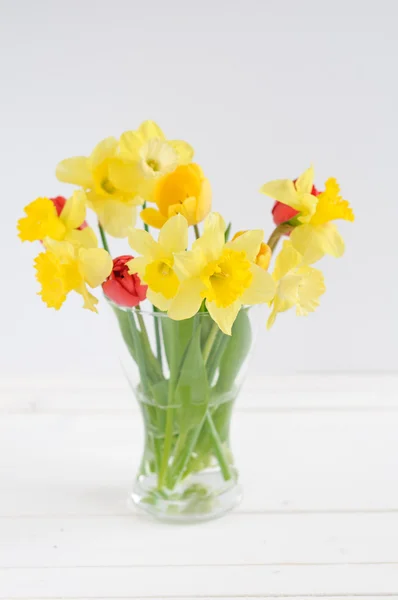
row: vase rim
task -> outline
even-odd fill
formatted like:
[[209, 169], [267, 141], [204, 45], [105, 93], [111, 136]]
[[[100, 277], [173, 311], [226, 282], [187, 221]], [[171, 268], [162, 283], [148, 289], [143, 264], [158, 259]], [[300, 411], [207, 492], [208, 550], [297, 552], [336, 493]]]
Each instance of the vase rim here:
[[[131, 312], [136, 311], [143, 315], [151, 316], [154, 318], [164, 318], [171, 319], [167, 313], [159, 310], [155, 310], [148, 308], [143, 308], [139, 305], [135, 307], [129, 307], [121, 306], [109, 299], [105, 297], [106, 301], [113, 307], [118, 309], [124, 312]], [[195, 317], [204, 317], [211, 318], [211, 317], [209, 312], [198, 312], [193, 315]], [[242, 308], [247, 311], [254, 306], [243, 306]]]

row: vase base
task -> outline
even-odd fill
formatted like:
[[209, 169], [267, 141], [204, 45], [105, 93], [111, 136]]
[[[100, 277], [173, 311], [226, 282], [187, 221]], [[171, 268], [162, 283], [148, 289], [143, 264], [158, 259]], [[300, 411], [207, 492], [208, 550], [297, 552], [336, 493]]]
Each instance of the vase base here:
[[242, 488], [234, 478], [226, 482], [218, 469], [209, 469], [198, 474], [192, 475], [185, 481], [173, 490], [159, 491], [156, 486], [157, 480], [156, 476], [141, 476], [136, 480], [130, 500], [137, 507], [159, 520], [166, 522], [195, 523], [219, 518], [234, 508], [242, 501]]

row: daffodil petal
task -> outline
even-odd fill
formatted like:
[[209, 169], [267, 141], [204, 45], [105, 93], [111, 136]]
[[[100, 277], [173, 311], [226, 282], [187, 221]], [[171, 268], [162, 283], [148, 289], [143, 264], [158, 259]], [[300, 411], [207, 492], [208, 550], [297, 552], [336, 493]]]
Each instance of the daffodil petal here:
[[107, 159], [115, 156], [118, 144], [118, 140], [113, 137], [108, 137], [97, 144], [92, 153], [90, 159], [91, 167], [94, 168], [98, 166], [102, 163]]
[[120, 201], [115, 198], [106, 198], [95, 195], [89, 192], [88, 197], [91, 206], [96, 213], [101, 224], [108, 233], [113, 236], [119, 238], [127, 237], [129, 229], [135, 225], [137, 212], [136, 207], [132, 202], [128, 202]]
[[206, 306], [212, 319], [216, 322], [220, 329], [227, 335], [231, 335], [232, 331], [232, 327], [235, 320], [242, 305], [241, 301], [238, 300], [229, 306], [224, 308], [217, 307], [217, 305], [213, 302], [206, 302]]
[[160, 245], [155, 241], [149, 233], [144, 230], [139, 229], [135, 228], [131, 228], [128, 233], [128, 240], [131, 247], [135, 251], [148, 259], [157, 260], [164, 256], [164, 252]]
[[57, 310], [61, 307], [65, 300], [69, 291], [65, 284], [63, 271], [61, 263], [53, 253], [49, 252], [41, 252], [36, 258], [34, 262], [34, 266], [36, 270], [36, 280], [40, 283], [41, 287], [39, 294], [42, 300], [49, 308], [53, 308]]
[[67, 183], [71, 183], [80, 186], [85, 189], [92, 188], [93, 182], [88, 158], [83, 156], [79, 156], [66, 159], [59, 163], [56, 168], [56, 176], [59, 181]]
[[222, 252], [225, 242], [224, 231], [225, 233], [225, 221], [219, 213], [213, 212], [208, 215], [204, 223], [204, 231], [201, 237], [195, 241], [192, 247], [195, 250], [200, 249], [205, 256], [207, 261], [217, 260]]
[[167, 221], [160, 231], [158, 241], [161, 247], [168, 253], [181, 252], [185, 250], [188, 244], [188, 223], [185, 217], [181, 215], [176, 215]]
[[94, 231], [91, 227], [87, 227], [81, 230], [75, 229], [68, 232], [65, 237], [65, 241], [67, 241], [76, 246], [86, 248], [94, 248], [98, 247], [98, 241], [96, 235]]
[[163, 311], [167, 311], [170, 305], [171, 301], [171, 299], [169, 299], [165, 298], [162, 294], [155, 292], [148, 288], [147, 293], [147, 299], [156, 307], [160, 310]]
[[180, 281], [189, 278], [198, 276], [206, 264], [206, 257], [198, 247], [196, 250], [180, 252], [174, 254], [174, 269]]
[[138, 129], [138, 133], [143, 137], [146, 142], [153, 138], [157, 138], [161, 140], [165, 140], [165, 135], [159, 126], [153, 121], [147, 120], [140, 125]]
[[226, 246], [236, 251], [241, 252], [245, 252], [248, 259], [252, 262], [254, 262], [260, 249], [260, 247], [264, 237], [264, 230], [249, 230], [233, 240], [227, 243]]
[[288, 205], [297, 210], [299, 210], [299, 204], [297, 198], [297, 192], [294, 184], [292, 180], [276, 180], [269, 182], [265, 184], [260, 188], [260, 192], [268, 196], [277, 201]]
[[304, 224], [294, 229], [291, 235], [291, 241], [295, 249], [303, 255], [303, 259], [305, 263], [310, 264], [314, 263], [327, 254], [337, 257], [341, 257], [344, 252], [344, 242], [336, 227], [333, 223], [329, 222], [321, 225]]
[[139, 152], [141, 147], [144, 142], [143, 138], [138, 132], [134, 131], [125, 131], [121, 136], [119, 144], [120, 146], [120, 155], [124, 158], [128, 159], [132, 161], [137, 161], [139, 158]]
[[295, 185], [296, 189], [299, 194], [311, 194], [312, 189], [314, 180], [314, 169], [312, 165], [307, 169], [296, 179]]
[[139, 172], [137, 166], [132, 163], [128, 163], [116, 158], [109, 161], [109, 180], [115, 188], [133, 197], [138, 195], [139, 183]]
[[80, 266], [85, 280], [91, 288], [95, 288], [105, 281], [105, 280], [111, 272], [113, 267], [113, 262], [109, 254], [106, 250], [99, 248], [93, 248], [89, 249], [81, 248], [78, 255]]
[[76, 229], [81, 226], [85, 219], [86, 213], [86, 204], [87, 198], [85, 192], [82, 190], [76, 190], [70, 198], [66, 202], [60, 215], [60, 218], [68, 230], [72, 229]]
[[240, 299], [243, 305], [252, 305], [270, 302], [273, 298], [275, 293], [276, 287], [275, 283], [271, 275], [263, 269], [255, 264], [251, 265], [251, 270], [253, 277], [250, 287], [246, 289]]
[[273, 278], [277, 281], [281, 279], [292, 269], [299, 265], [302, 260], [302, 256], [293, 245], [291, 240], [285, 240], [282, 249], [279, 253], [276, 258], [274, 270], [273, 274]]
[[140, 256], [133, 259], [126, 263], [128, 267], [130, 275], [131, 274], [138, 274], [141, 280], [144, 281], [145, 270], [147, 265], [148, 265], [148, 259]]
[[307, 266], [304, 266], [298, 269], [298, 271], [302, 278], [298, 290], [298, 298], [296, 312], [297, 316], [304, 316], [313, 311], [319, 306], [319, 298], [326, 290], [323, 274], [320, 270]]
[[193, 158], [194, 152], [193, 148], [186, 142], [181, 140], [171, 140], [168, 142], [171, 146], [177, 153], [179, 161], [179, 164], [187, 164], [191, 162]]
[[168, 316], [173, 319], [176, 320], [188, 319], [195, 315], [198, 311], [201, 305], [203, 299], [201, 293], [204, 287], [203, 282], [197, 277], [195, 278], [187, 279], [180, 284], [177, 294], [172, 300], [168, 309]]
[[84, 301], [83, 308], [89, 310], [93, 312], [98, 313], [98, 311], [96, 307], [98, 303], [98, 299], [88, 290], [87, 285], [83, 283], [79, 288], [74, 290], [82, 296]]
[[152, 227], [159, 229], [167, 222], [167, 217], [161, 214], [159, 210], [149, 207], [144, 209], [140, 212], [140, 216], [143, 222]]

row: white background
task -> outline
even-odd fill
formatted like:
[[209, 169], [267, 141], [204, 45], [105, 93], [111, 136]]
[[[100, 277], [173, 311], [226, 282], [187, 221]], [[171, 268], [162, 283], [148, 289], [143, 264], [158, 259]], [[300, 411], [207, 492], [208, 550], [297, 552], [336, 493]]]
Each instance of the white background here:
[[105, 304], [99, 316], [80, 309], [80, 298], [70, 299], [59, 313], [46, 309], [39, 299], [31, 263], [38, 248], [17, 241], [15, 225], [24, 205], [40, 195], [71, 194], [72, 187], [57, 183], [54, 173], [57, 161], [75, 154], [88, 154], [100, 139], [137, 127], [147, 117], [159, 122], [169, 137], [187, 139], [196, 149], [196, 157], [213, 184], [214, 208], [233, 221], [235, 229], [264, 226], [267, 233], [271, 231], [271, 201], [257, 192], [262, 183], [274, 178], [295, 177], [313, 161], [316, 169], [316, 184], [321, 187], [327, 177], [336, 175], [357, 216], [355, 224], [341, 224], [347, 247], [346, 257], [337, 261], [328, 257], [322, 264], [328, 288], [318, 312], [305, 320], [282, 314], [271, 332], [262, 331], [252, 373], [287, 373], [303, 371], [387, 371], [396, 369], [397, 311], [398, 304], [396, 228], [398, 223], [397, 172], [397, 5], [395, 1], [333, 1], [203, 0], [199, 2], [151, 0], [147, 2], [131, 0], [0, 1], [0, 141], [1, 214], [0, 257], [1, 277], [0, 373], [2, 377], [118, 375], [117, 358], [108, 346], [114, 342], [115, 326]]

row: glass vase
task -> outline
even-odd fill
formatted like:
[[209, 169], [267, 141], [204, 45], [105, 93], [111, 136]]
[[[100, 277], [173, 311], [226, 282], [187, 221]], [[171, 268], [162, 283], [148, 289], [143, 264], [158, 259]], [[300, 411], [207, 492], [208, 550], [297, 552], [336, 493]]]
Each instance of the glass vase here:
[[125, 309], [113, 305], [124, 342], [122, 365], [142, 413], [145, 431], [143, 455], [131, 497], [134, 504], [157, 518], [167, 521], [196, 521], [217, 518], [240, 503], [242, 493], [230, 443], [230, 427], [234, 404], [239, 392], [253, 339], [252, 321], [255, 309], [242, 308], [234, 324], [231, 336], [224, 335], [207, 312], [200, 312], [190, 319], [174, 322], [166, 314], [156, 311], [146, 311], [139, 308]]

